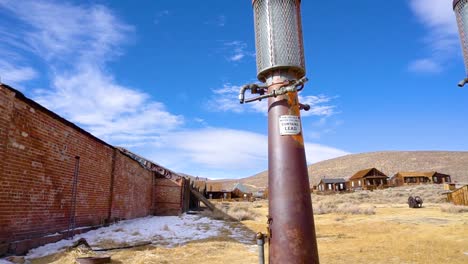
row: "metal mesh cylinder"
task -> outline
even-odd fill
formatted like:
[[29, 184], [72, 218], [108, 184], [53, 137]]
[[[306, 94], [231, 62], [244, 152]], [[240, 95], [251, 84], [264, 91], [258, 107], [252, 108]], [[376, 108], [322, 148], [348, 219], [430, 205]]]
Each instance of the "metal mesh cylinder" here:
[[464, 59], [466, 73], [468, 74], [468, 19], [468, 0], [454, 0], [453, 4], [454, 12], [455, 12], [460, 36]]
[[299, 79], [305, 75], [305, 64], [300, 9], [300, 0], [254, 0], [253, 4], [255, 24], [256, 53], [257, 59], [257, 76], [259, 80], [264, 82], [267, 75], [272, 71], [278, 69], [283, 69], [295, 71]]

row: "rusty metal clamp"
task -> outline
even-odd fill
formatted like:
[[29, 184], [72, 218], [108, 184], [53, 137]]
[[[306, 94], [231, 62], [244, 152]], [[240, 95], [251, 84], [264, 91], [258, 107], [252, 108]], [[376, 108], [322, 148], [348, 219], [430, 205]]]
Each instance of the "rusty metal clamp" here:
[[[305, 82], [307, 82], [308, 78], [304, 77], [298, 80], [293, 80], [284, 82], [282, 86], [272, 91], [271, 93], [265, 94], [269, 88], [266, 86], [262, 86], [255, 84], [248, 84], [244, 86], [240, 89], [239, 96], [239, 100], [241, 104], [246, 103], [257, 101], [271, 97], [276, 97], [280, 95], [283, 95], [289, 92], [297, 92], [301, 91], [304, 87]], [[259, 94], [261, 95], [253, 98], [245, 99], [245, 93], [247, 90], [251, 90], [251, 94]], [[300, 104], [300, 109], [307, 111], [310, 109], [310, 106], [306, 104]]]

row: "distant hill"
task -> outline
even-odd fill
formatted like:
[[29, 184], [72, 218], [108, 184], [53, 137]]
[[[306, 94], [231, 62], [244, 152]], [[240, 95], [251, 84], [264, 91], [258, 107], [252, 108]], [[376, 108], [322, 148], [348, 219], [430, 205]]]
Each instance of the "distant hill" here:
[[[376, 152], [357, 154], [353, 154], [319, 162], [308, 166], [309, 178], [311, 186], [318, 183], [319, 179], [324, 177], [329, 178], [349, 178], [357, 171], [368, 168], [375, 167], [389, 176], [391, 176], [400, 171], [436, 171], [451, 175], [453, 181], [464, 182], [468, 182], [468, 152], [428, 151], [388, 151], [384, 152]], [[246, 185], [262, 188], [267, 187], [267, 170], [253, 176], [237, 180]]]

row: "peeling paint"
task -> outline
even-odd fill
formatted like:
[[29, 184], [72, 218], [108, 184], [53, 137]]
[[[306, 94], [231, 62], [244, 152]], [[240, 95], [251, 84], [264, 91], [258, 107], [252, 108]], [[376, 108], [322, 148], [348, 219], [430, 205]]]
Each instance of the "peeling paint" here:
[[21, 135], [24, 137], [28, 137], [29, 136], [28, 133], [24, 132], [21, 132]]

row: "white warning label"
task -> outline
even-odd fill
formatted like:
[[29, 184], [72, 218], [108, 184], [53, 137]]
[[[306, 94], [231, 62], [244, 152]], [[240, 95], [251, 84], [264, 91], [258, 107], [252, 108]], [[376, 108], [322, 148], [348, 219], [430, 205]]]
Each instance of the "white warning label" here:
[[301, 133], [301, 124], [300, 120], [298, 116], [290, 115], [283, 115], [279, 117], [279, 121], [280, 135], [297, 135]]

